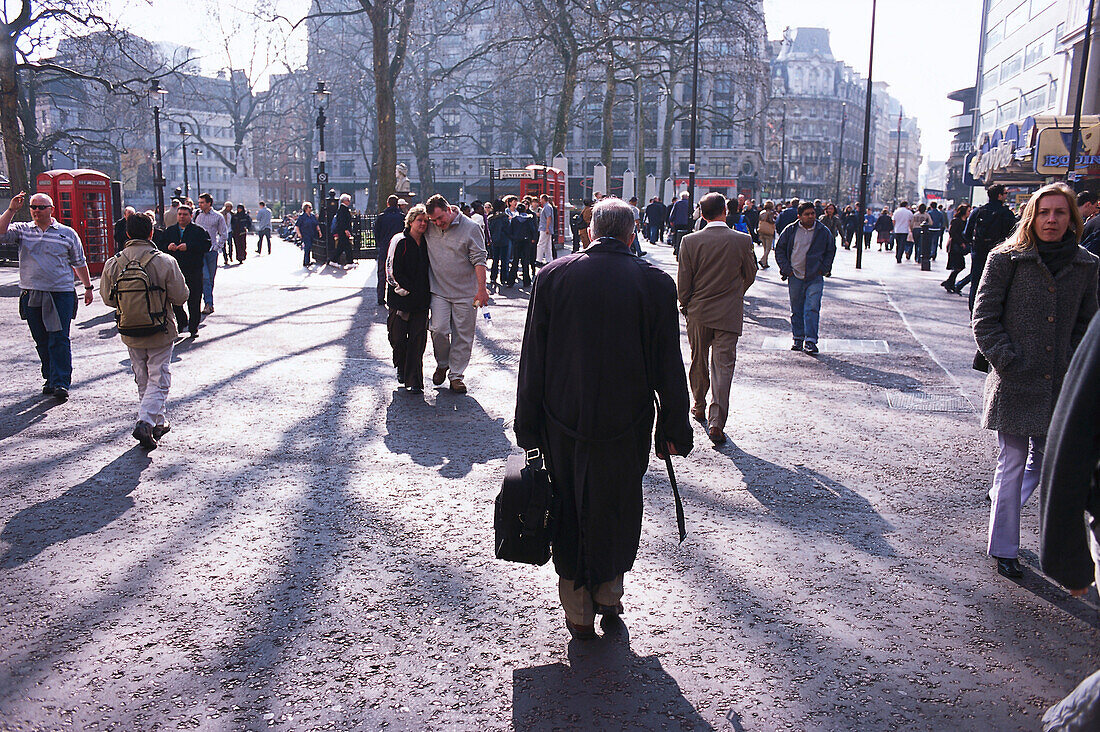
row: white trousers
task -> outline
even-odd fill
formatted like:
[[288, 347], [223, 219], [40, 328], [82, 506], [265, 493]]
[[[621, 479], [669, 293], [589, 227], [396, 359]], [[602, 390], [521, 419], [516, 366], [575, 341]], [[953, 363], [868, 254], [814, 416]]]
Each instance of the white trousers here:
[[552, 235], [548, 232], [540, 232], [539, 239], [537, 247], [536, 260], [547, 263], [553, 260]]
[[998, 432], [999, 453], [990, 496], [991, 502], [988, 542], [988, 554], [993, 557], [1011, 559], [1017, 558], [1020, 540], [1020, 522], [1022, 509], [1037, 487], [1040, 479], [1045, 441], [1041, 438], [1031, 438]]
[[464, 378], [464, 369], [469, 365], [475, 332], [477, 312], [472, 299], [454, 302], [432, 293], [429, 326], [432, 336], [433, 348], [438, 367], [448, 369], [450, 373], [448, 378], [452, 380]]
[[132, 368], [137, 386], [140, 403], [138, 411], [138, 420], [155, 426], [167, 424], [166, 403], [171, 383], [170, 365], [173, 352], [173, 343], [162, 347], [147, 349], [128, 347]]

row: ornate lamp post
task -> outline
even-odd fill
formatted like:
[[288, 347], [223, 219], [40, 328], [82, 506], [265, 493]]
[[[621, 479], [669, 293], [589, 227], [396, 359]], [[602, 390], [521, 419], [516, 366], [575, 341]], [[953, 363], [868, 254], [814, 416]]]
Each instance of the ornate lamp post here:
[[203, 154], [202, 149], [197, 147], [192, 150], [195, 156], [195, 162], [196, 168], [195, 172], [197, 196], [201, 195], [200, 168], [200, 159]]
[[185, 198], [189, 196], [188, 167], [187, 162], [187, 144], [189, 135], [182, 121], [179, 126], [183, 142], [181, 146], [183, 155], [184, 190], [183, 194]]
[[[318, 112], [316, 124], [319, 134], [319, 146], [317, 176], [317, 188], [319, 200], [328, 181], [328, 175], [325, 168], [326, 160], [326, 155], [324, 137], [324, 131], [326, 120], [324, 108], [330, 94], [326, 87], [326, 81], [319, 80], [313, 94], [317, 100]], [[322, 201], [318, 200], [317, 210], [320, 214]]]
[[161, 147], [160, 113], [163, 102], [163, 96], [167, 94], [167, 90], [161, 87], [158, 79], [151, 79], [149, 92], [153, 106], [154, 117], [156, 177], [154, 182], [156, 190], [157, 215], [163, 224], [164, 206], [164, 190], [165, 180], [163, 175]]

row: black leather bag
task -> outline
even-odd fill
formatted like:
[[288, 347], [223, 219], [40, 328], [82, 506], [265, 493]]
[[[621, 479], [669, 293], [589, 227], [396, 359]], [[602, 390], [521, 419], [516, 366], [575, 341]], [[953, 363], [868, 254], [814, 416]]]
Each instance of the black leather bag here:
[[551, 554], [551, 534], [555, 517], [555, 502], [553, 485], [539, 449], [527, 451], [525, 455], [514, 455], [507, 458], [505, 478], [500, 492], [495, 500], [495, 556], [502, 560], [541, 566], [549, 561]]

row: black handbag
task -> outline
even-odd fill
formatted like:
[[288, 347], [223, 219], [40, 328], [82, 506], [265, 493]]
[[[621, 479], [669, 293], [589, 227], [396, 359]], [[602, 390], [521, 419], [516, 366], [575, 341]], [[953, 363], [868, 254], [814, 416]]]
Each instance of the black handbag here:
[[495, 500], [494, 526], [495, 530], [495, 556], [503, 560], [540, 566], [546, 564], [551, 555], [551, 534], [555, 517], [553, 484], [540, 451], [534, 448], [523, 455], [512, 455], [507, 459], [505, 476], [501, 490]]

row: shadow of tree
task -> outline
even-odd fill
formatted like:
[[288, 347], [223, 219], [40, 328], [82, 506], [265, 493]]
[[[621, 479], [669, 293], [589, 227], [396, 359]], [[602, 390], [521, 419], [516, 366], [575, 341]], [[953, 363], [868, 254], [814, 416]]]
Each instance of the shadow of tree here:
[[620, 624], [617, 634], [607, 633], [600, 639], [591, 641], [571, 641], [568, 648], [569, 665], [558, 663], [513, 670], [513, 709], [512, 728], [518, 730], [599, 729], [660, 729], [705, 730], [713, 729], [685, 698], [676, 680], [664, 670], [657, 656], [637, 656], [630, 650], [628, 629]]
[[923, 382], [906, 374], [882, 370], [857, 364], [849, 361], [822, 354], [816, 357], [818, 361], [836, 375], [849, 380], [869, 385], [893, 389], [914, 389], [924, 386]]
[[21, 511], [11, 518], [0, 532], [0, 540], [8, 543], [8, 549], [0, 560], [0, 567], [11, 568], [24, 564], [52, 545], [95, 532], [116, 520], [135, 504], [129, 494], [139, 485], [141, 473], [152, 462], [147, 452], [136, 445], [105, 466], [96, 474], [57, 497], [42, 501]]
[[837, 535], [855, 548], [877, 557], [895, 557], [896, 552], [883, 536], [894, 527], [883, 518], [862, 495], [810, 468], [799, 466], [792, 470], [747, 453], [730, 441], [718, 451], [729, 456], [743, 476], [747, 490], [780, 522], [803, 531]]

